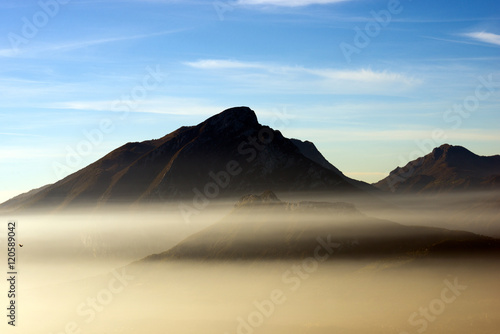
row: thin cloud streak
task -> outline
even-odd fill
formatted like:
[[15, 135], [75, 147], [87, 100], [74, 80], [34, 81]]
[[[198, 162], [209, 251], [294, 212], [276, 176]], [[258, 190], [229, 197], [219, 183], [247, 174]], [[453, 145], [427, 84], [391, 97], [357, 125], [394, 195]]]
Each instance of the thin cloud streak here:
[[0, 57], [14, 57], [22, 55], [27, 57], [47, 52], [61, 52], [77, 50], [82, 48], [99, 45], [125, 41], [142, 39], [171, 34], [183, 31], [187, 29], [176, 29], [154, 33], [120, 37], [113, 37], [90, 40], [57, 44], [34, 48], [26, 49], [20, 49], [16, 50], [12, 49], [0, 49]]
[[385, 71], [374, 71], [370, 69], [348, 70], [342, 70], [327, 68], [321, 68], [317, 69], [301, 67], [277, 66], [260, 63], [229, 60], [206, 59], [193, 62], [185, 62], [184, 64], [191, 67], [204, 70], [220, 70], [257, 69], [266, 71], [270, 73], [289, 74], [306, 74], [315, 76], [321, 78], [335, 80], [344, 80], [367, 83], [388, 82], [395, 82], [402, 83], [406, 85], [420, 84], [419, 80], [397, 73]]
[[500, 18], [488, 17], [474, 17], [470, 18], [428, 18], [430, 19], [424, 18], [395, 18], [390, 22], [409, 23], [449, 23], [482, 21], [496, 21]]
[[106, 38], [86, 41], [56, 45], [50, 47], [44, 50], [52, 50], [56, 51], [61, 50], [73, 50], [95, 45], [104, 44], [123, 41], [141, 39], [170, 34], [178, 32], [183, 30], [176, 29], [176, 30], [165, 31], [156, 33], [135, 35], [134, 36], [118, 37]]
[[306, 71], [312, 74], [330, 79], [347, 80], [352, 81], [367, 82], [371, 83], [382, 82], [398, 82], [403, 83], [407, 85], [411, 85], [419, 82], [418, 80], [408, 77], [402, 74], [392, 72], [384, 71], [372, 71], [371, 69], [349, 70], [341, 70], [322, 69], [318, 70], [308, 70]]
[[434, 40], [447, 42], [454, 43], [472, 45], [485, 45], [477, 42], [461, 40], [450, 39], [442, 38], [431, 36], [422, 35], [420, 37]]
[[265, 65], [257, 63], [245, 62], [229, 60], [205, 59], [206, 60], [201, 60], [193, 62], [186, 62], [183, 64], [194, 68], [211, 70], [216, 69], [239, 69], [258, 68], [265, 69], [266, 67]]
[[421, 37], [429, 39], [454, 43], [471, 45], [486, 46], [491, 47], [500, 46], [500, 35], [495, 34], [482, 31], [480, 32], [473, 32], [461, 34], [459, 36], [467, 37], [470, 40], [462, 40], [442, 38], [431, 36], [421, 36]]
[[235, 5], [264, 5], [268, 5], [286, 7], [302, 7], [312, 5], [325, 5], [337, 3], [342, 2], [351, 1], [353, 0], [238, 0]]
[[466, 36], [475, 40], [485, 43], [500, 46], [500, 35], [483, 31], [479, 32], [472, 32], [464, 34], [464, 36]]
[[121, 108], [115, 107], [117, 100], [87, 101], [69, 101], [45, 104], [42, 108], [51, 109], [61, 109], [87, 111], [118, 112], [121, 113], [127, 112], [136, 113], [160, 114], [171, 115], [190, 116], [197, 115], [204, 115], [209, 116], [217, 113], [225, 108], [221, 106], [212, 106], [207, 102], [200, 99], [194, 99], [171, 97], [164, 97], [164, 98], [141, 101], [136, 108], [128, 108], [124, 106]]

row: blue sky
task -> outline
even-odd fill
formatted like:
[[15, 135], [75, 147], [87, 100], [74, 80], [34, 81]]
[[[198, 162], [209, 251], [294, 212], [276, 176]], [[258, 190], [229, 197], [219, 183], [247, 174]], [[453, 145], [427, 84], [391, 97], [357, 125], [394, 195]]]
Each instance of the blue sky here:
[[89, 164], [124, 143], [158, 138], [184, 125], [193, 125], [229, 107], [245, 105], [255, 110], [260, 122], [277, 128], [286, 136], [313, 141], [329, 161], [349, 176], [371, 182], [381, 179], [392, 170], [444, 143], [464, 146], [481, 155], [500, 154], [500, 1], [362, 0], [232, 0], [228, 1], [122, 0], [2, 0], [0, 7], [0, 202], [27, 190], [53, 182]]

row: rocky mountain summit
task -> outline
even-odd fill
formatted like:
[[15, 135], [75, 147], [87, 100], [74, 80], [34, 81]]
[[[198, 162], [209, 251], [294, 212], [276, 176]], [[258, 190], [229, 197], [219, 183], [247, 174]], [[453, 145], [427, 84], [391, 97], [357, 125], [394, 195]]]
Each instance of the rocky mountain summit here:
[[253, 110], [247, 107], [236, 107], [224, 111], [195, 126], [183, 127], [161, 138], [142, 142], [128, 143], [116, 149], [94, 163], [55, 183], [42, 188], [38, 191], [15, 198], [0, 205], [1, 210], [21, 210], [41, 208], [63, 209], [83, 205], [93, 206], [111, 204], [145, 203], [192, 199], [198, 197], [210, 200], [228, 197], [236, 198], [250, 192], [261, 192], [267, 189], [288, 192], [314, 191], [345, 192], [359, 192], [358, 182], [347, 178], [321, 155], [312, 144], [286, 138], [278, 131], [259, 123]]
[[410, 162], [404, 167], [395, 169], [385, 178], [374, 184], [377, 187], [382, 190], [402, 193], [437, 192], [464, 190], [485, 190], [500, 189], [500, 155], [488, 156], [479, 156], [463, 147], [445, 144], [434, 149], [431, 153]]

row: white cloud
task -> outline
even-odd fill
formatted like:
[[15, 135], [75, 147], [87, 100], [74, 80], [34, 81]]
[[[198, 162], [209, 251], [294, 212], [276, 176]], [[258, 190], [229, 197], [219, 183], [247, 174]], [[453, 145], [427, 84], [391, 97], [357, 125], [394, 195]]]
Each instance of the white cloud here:
[[500, 46], [500, 35], [483, 31], [479, 32], [470, 32], [463, 35], [478, 41], [490, 44], [492, 44]]
[[237, 69], [258, 68], [265, 68], [265, 66], [261, 64], [257, 63], [245, 62], [231, 60], [209, 59], [201, 60], [193, 62], [186, 62], [185, 64], [191, 67], [202, 69]]
[[323, 5], [347, 1], [349, 0], [239, 0], [235, 3], [238, 5], [269, 5], [287, 7], [296, 7], [314, 5]]
[[212, 106], [206, 101], [199, 99], [195, 99], [172, 97], [165, 97], [161, 98], [141, 101], [133, 108], [128, 108], [125, 103], [116, 104], [117, 100], [83, 101], [70, 101], [51, 103], [43, 105], [44, 108], [51, 109], [63, 109], [87, 111], [94, 111], [125, 112], [159, 114], [180, 115], [186, 116], [199, 115], [205, 115], [210, 116], [220, 112], [225, 107], [217, 106]]
[[113, 101], [66, 101], [64, 102], [56, 102], [47, 104], [41, 106], [48, 109], [58, 109], [79, 110], [107, 111], [111, 110], [113, 106]]
[[404, 75], [403, 74], [385, 71], [374, 71], [370, 69], [348, 70], [322, 69], [314, 70], [304, 70], [318, 76], [330, 79], [355, 81], [368, 83], [387, 82], [399, 82], [407, 85], [411, 85], [420, 81]]
[[253, 70], [265, 72], [276, 75], [283, 76], [312, 76], [318, 79], [325, 79], [331, 81], [346, 81], [371, 84], [378, 83], [396, 83], [408, 86], [420, 83], [420, 80], [407, 76], [403, 74], [386, 71], [374, 71], [370, 69], [346, 70], [341, 70], [330, 68], [314, 68], [283, 66], [254, 62], [248, 62], [232, 60], [210, 59], [207, 59], [194, 62], [186, 62], [185, 64], [191, 67], [204, 70]]

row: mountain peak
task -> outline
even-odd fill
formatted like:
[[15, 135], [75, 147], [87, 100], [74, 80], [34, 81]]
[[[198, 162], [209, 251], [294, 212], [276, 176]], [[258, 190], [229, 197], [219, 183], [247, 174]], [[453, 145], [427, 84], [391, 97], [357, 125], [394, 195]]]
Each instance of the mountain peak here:
[[465, 148], [461, 146], [455, 146], [447, 144], [443, 144], [432, 151], [432, 155], [435, 160], [439, 160], [442, 156], [447, 161], [451, 159], [455, 162], [456, 159], [470, 159], [477, 156], [477, 155]]
[[397, 168], [391, 172], [389, 176], [381, 180], [375, 184], [379, 189], [403, 192], [424, 192], [428, 191], [437, 192], [473, 189], [477, 190], [482, 189], [495, 189], [499, 187], [495, 181], [500, 172], [500, 156], [480, 156], [461, 146], [456, 146], [445, 144], [433, 149], [431, 153], [410, 162], [403, 168]]
[[256, 195], [252, 194], [243, 196], [235, 205], [235, 207], [251, 206], [255, 205], [266, 204], [280, 204], [282, 203], [278, 198], [273, 191], [269, 190], [266, 191], [265, 191], [260, 195]]
[[440, 159], [444, 153], [448, 151], [451, 146], [452, 145], [446, 144], [444, 144], [440, 146], [433, 149], [432, 154], [432, 155], [436, 161], [437, 160]]
[[[198, 203], [196, 199], [233, 198], [250, 193], [259, 193], [267, 189], [280, 192], [311, 191], [358, 192], [357, 188], [348, 182], [341, 173], [333, 167], [325, 168], [317, 162], [318, 157], [312, 159], [302, 153], [296, 145], [277, 131], [260, 124], [254, 111], [247, 107], [234, 107], [226, 110], [194, 126], [183, 127], [157, 140], [126, 144], [116, 149], [92, 164], [42, 190], [19, 201], [12, 202], [0, 209], [27, 209], [48, 208], [61, 209], [82, 204], [102, 206], [106, 204], [185, 200], [195, 199], [193, 203]], [[266, 202], [279, 202], [274, 193], [268, 192], [254, 198], [250, 196], [249, 201]], [[311, 147], [317, 156], [322, 157], [313, 144], [303, 144]]]
[[256, 114], [253, 110], [248, 107], [242, 106], [227, 109], [220, 113], [211, 117], [204, 122], [208, 126], [216, 128], [220, 130], [230, 128], [234, 130], [240, 130], [246, 128], [251, 128], [259, 125]]

